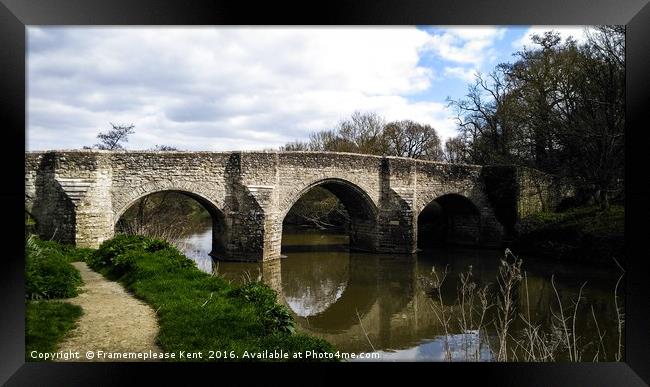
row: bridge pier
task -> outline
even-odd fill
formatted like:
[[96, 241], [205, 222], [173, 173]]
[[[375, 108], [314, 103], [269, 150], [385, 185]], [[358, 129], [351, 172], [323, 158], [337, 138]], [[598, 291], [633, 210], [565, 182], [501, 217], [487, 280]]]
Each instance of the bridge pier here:
[[384, 253], [399, 253], [406, 254], [415, 252], [417, 248], [417, 220], [414, 213], [416, 178], [413, 160], [394, 160], [383, 157], [381, 161], [379, 173], [380, 201], [379, 199], [376, 237], [377, 241], [377, 252]]
[[404, 209], [399, 210], [391, 208], [381, 210], [378, 217], [376, 237], [376, 251], [380, 253], [390, 253], [407, 254], [415, 252], [417, 248], [416, 229], [416, 222], [414, 221], [412, 211]]
[[229, 261], [261, 262], [280, 258], [281, 244], [281, 220], [279, 223], [273, 214], [267, 215], [261, 212], [252, 212], [232, 212], [227, 215], [225, 221], [227, 232], [223, 236], [226, 242], [218, 242], [224, 244], [225, 250], [222, 254], [214, 253], [216, 258]]

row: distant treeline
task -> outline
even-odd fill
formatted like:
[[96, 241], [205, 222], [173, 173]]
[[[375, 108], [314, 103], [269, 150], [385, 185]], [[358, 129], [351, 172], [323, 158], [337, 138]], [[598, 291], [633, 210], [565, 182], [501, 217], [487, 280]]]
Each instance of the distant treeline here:
[[335, 128], [315, 132], [311, 134], [309, 141], [297, 141], [291, 142], [280, 148], [284, 151], [330, 151], [406, 157], [434, 160], [442, 160], [443, 154], [440, 139], [435, 129], [429, 125], [423, 124], [408, 120], [388, 122], [376, 113], [356, 111], [349, 119], [339, 122]]

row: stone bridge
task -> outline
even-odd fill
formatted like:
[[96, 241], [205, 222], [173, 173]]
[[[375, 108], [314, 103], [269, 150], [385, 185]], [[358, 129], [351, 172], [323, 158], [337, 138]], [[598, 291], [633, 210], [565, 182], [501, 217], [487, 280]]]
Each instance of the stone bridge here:
[[519, 216], [551, 206], [553, 201], [549, 181], [534, 171], [510, 167], [484, 167], [472, 165], [449, 164], [403, 158], [327, 152], [188, 152], [73, 150], [68, 151], [26, 152], [26, 172], [25, 176], [26, 210], [36, 220], [38, 236], [84, 247], [96, 247], [114, 235], [116, 224], [122, 214], [140, 198], [159, 191], [176, 191], [193, 197], [209, 211], [213, 220], [213, 255], [227, 260], [264, 261], [280, 258], [283, 219], [299, 198], [313, 187], [322, 186], [340, 199], [350, 214], [350, 246], [354, 249], [383, 253], [410, 253], [415, 251], [429, 225], [421, 219], [445, 212], [446, 239], [467, 244], [498, 246], [509, 236]]

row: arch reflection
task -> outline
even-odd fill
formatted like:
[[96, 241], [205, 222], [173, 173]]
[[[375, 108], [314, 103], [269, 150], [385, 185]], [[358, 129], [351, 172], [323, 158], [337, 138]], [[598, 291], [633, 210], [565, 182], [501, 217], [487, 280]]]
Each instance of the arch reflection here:
[[362, 315], [367, 313], [377, 299], [376, 256], [346, 252], [324, 252], [319, 254], [309, 253], [301, 253], [293, 254], [282, 260], [282, 294], [288, 305], [296, 314], [301, 325], [308, 326], [310, 330], [322, 332], [336, 332], [348, 329], [358, 322], [357, 312]]

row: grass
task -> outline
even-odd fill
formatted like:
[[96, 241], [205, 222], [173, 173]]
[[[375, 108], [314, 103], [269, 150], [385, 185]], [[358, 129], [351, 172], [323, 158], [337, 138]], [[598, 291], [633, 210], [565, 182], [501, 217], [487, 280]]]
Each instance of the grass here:
[[26, 361], [40, 361], [40, 359], [31, 357], [30, 353], [35, 350], [41, 353], [54, 352], [58, 344], [62, 340], [66, 333], [74, 327], [76, 321], [83, 313], [81, 307], [67, 303], [53, 300], [76, 296], [82, 283], [80, 272], [69, 263], [80, 259], [88, 254], [90, 250], [61, 245], [53, 241], [42, 241], [30, 235], [26, 241], [25, 251], [26, 263], [25, 279], [26, 293]]
[[40, 359], [31, 357], [30, 354], [33, 350], [42, 353], [47, 353], [56, 352], [58, 344], [63, 338], [67, 332], [74, 328], [76, 322], [83, 313], [82, 308], [76, 305], [58, 301], [30, 301], [26, 303], [26, 342], [25, 355], [27, 361], [41, 361]]
[[596, 207], [585, 207], [573, 209], [562, 213], [539, 213], [522, 219], [519, 230], [519, 234], [512, 246], [520, 252], [535, 252], [562, 260], [569, 259], [586, 262], [611, 263], [613, 258], [624, 261], [624, 207], [617, 205], [611, 205], [606, 211]]
[[309, 351], [321, 352], [333, 352], [334, 348], [324, 340], [293, 332], [293, 321], [286, 307], [277, 303], [275, 292], [263, 283], [253, 282], [237, 287], [219, 277], [210, 275], [199, 270], [192, 261], [167, 242], [140, 236], [120, 235], [104, 243], [88, 260], [90, 267], [111, 279], [120, 281], [139, 298], [151, 305], [157, 313], [160, 327], [158, 342], [166, 352], [188, 351], [195, 352], [201, 351], [206, 355], [211, 351], [233, 351], [242, 361], [245, 352], [252, 353], [277, 350], [283, 350], [293, 357], [293, 353]]

